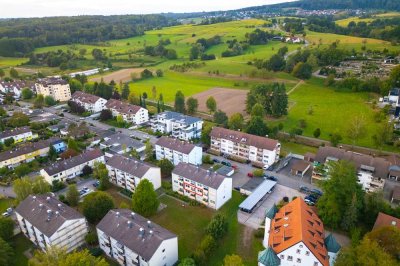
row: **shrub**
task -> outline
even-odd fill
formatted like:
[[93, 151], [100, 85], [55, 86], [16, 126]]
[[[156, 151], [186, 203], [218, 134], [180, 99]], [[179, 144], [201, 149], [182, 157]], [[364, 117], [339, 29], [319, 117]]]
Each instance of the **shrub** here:
[[261, 177], [265, 174], [264, 173], [263, 169], [257, 169], [253, 171], [253, 175], [256, 177]]
[[89, 249], [90, 254], [95, 257], [98, 257], [102, 255], [103, 253], [102, 249], [98, 247], [93, 248]]
[[226, 234], [228, 227], [228, 223], [225, 217], [220, 214], [218, 214], [214, 216], [208, 225], [206, 229], [206, 232], [212, 236], [217, 240], [221, 238]]
[[85, 240], [87, 244], [92, 245], [96, 245], [98, 243], [98, 239], [97, 234], [95, 231], [93, 231], [89, 232], [85, 237]]

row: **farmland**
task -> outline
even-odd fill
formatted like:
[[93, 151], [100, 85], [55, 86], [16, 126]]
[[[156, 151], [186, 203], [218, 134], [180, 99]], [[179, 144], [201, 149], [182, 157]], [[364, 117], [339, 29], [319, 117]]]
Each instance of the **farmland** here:
[[345, 27], [347, 27], [349, 23], [353, 21], [354, 22], [356, 23], [363, 22], [369, 23], [377, 19], [385, 19], [394, 18], [400, 16], [400, 13], [398, 12], [388, 12], [386, 13], [378, 14], [368, 18], [350, 17], [345, 19], [337, 20], [335, 23], [340, 26]]

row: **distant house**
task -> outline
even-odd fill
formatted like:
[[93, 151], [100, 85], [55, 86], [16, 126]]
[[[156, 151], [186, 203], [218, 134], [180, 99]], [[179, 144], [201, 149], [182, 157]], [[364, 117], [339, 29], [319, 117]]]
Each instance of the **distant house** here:
[[14, 95], [14, 98], [19, 99], [22, 95], [22, 90], [25, 88], [27, 88], [33, 91], [34, 93], [35, 89], [33, 83], [28, 83], [30, 82], [20, 80], [10, 81], [6, 81], [0, 80], [0, 92], [5, 93], [3, 94], [10, 93]]
[[10, 138], [14, 139], [14, 143], [16, 143], [25, 142], [36, 138], [39, 136], [36, 134], [32, 133], [31, 129], [27, 126], [23, 127], [6, 130], [0, 133], [0, 143], [4, 143], [5, 140]]
[[81, 106], [85, 109], [85, 111], [92, 113], [96, 113], [101, 112], [105, 107], [106, 102], [107, 104], [107, 100], [95, 95], [86, 93], [81, 91], [76, 91], [72, 96], [71, 101], [72, 101]]
[[178, 165], [181, 162], [189, 163], [195, 165], [202, 165], [202, 148], [191, 143], [177, 139], [169, 137], [163, 136], [157, 140], [155, 145], [156, 155], [156, 159], [160, 160], [165, 158], [172, 162], [174, 165]]
[[58, 140], [52, 143], [53, 147], [57, 153], [61, 153], [65, 151], [66, 149], [67, 151], [67, 146], [65, 142], [62, 140]]
[[56, 101], [60, 101], [62, 102], [70, 100], [71, 96], [71, 93], [70, 88], [68, 82], [60, 78], [56, 78], [53, 77], [49, 78], [38, 79], [36, 83], [35, 82], [35, 87], [37, 94], [42, 94], [44, 97], [49, 96], [53, 97]]
[[106, 150], [106, 156], [111, 157], [113, 153], [114, 154], [123, 154], [131, 152], [132, 150], [136, 150], [137, 152], [141, 152], [145, 150], [145, 144], [126, 135], [121, 133], [115, 133], [115, 134], [108, 136], [104, 137], [103, 141], [99, 143], [102, 150]]
[[291, 170], [291, 174], [293, 175], [297, 175], [303, 177], [310, 168], [311, 166], [311, 164], [306, 161], [302, 160], [298, 160], [292, 165]]
[[394, 226], [400, 229], [400, 219], [394, 217], [381, 212], [380, 211], [374, 225], [373, 230], [379, 229], [379, 228], [387, 226]]
[[390, 90], [388, 96], [389, 103], [396, 104], [398, 103], [399, 99], [400, 92], [400, 88], [394, 88]]
[[111, 111], [114, 117], [118, 116], [122, 116], [123, 120], [128, 123], [133, 123], [131, 124], [139, 125], [145, 123], [149, 121], [149, 117], [148, 110], [142, 107], [136, 105], [132, 105], [118, 100], [112, 99], [111, 99], [106, 103], [105, 107]]

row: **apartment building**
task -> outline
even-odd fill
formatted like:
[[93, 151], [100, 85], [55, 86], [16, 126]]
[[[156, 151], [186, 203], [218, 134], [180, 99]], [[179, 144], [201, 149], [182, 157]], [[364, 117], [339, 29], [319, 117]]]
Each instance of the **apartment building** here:
[[165, 158], [172, 162], [174, 165], [178, 165], [180, 162], [189, 163], [195, 165], [202, 165], [202, 148], [188, 142], [173, 138], [164, 136], [157, 140], [155, 145], [156, 157], [157, 161]]
[[14, 139], [14, 143], [19, 143], [28, 141], [38, 137], [38, 135], [37, 134], [33, 134], [31, 130], [28, 126], [24, 126], [26, 127], [22, 127], [13, 129], [6, 130], [0, 133], [0, 143], [4, 143], [5, 140], [10, 138]]
[[161, 187], [161, 172], [160, 168], [135, 159], [126, 157], [119, 155], [115, 155], [107, 160], [106, 165], [108, 172], [109, 177], [111, 182], [117, 185], [130, 191], [134, 192], [136, 188], [141, 181], [145, 179], [149, 180], [153, 185], [155, 190]]
[[285, 266], [300, 266], [304, 265], [317, 266], [324, 266], [333, 265], [341, 246], [337, 242], [331, 233], [326, 238], [322, 221], [313, 210], [306, 204], [302, 198], [296, 198], [278, 211], [275, 205], [266, 213], [265, 224], [265, 231], [263, 244], [266, 249], [258, 254], [258, 266], [280, 265]]
[[60, 101], [63, 102], [67, 101], [71, 99], [71, 93], [70, 88], [68, 82], [60, 78], [56, 78], [52, 77], [51, 78], [47, 78], [39, 79], [38, 80], [35, 84], [36, 93], [38, 94], [42, 94], [44, 97], [49, 96], [53, 97], [56, 101]]
[[278, 161], [281, 147], [280, 143], [276, 140], [264, 137], [253, 135], [246, 133], [227, 129], [219, 127], [214, 127], [210, 133], [211, 143], [211, 150], [244, 160], [250, 161], [261, 166], [270, 166]]
[[41, 157], [47, 156], [51, 145], [52, 145], [61, 139], [58, 138], [50, 138], [52, 139], [42, 140], [37, 142], [22, 144], [24, 145], [19, 146], [12, 150], [6, 151], [0, 153], [0, 168], [4, 167], [13, 168], [19, 165], [20, 163], [29, 162], [40, 156]]
[[139, 125], [145, 123], [149, 121], [149, 117], [148, 110], [142, 107], [123, 102], [118, 100], [112, 99], [111, 99], [107, 102], [106, 107], [107, 109], [111, 110], [112, 113], [114, 117], [121, 115], [124, 121], [128, 123], [131, 123], [135, 125]]
[[169, 111], [167, 111], [156, 115], [150, 120], [153, 132], [160, 132], [166, 134], [170, 134], [174, 137], [183, 140], [188, 140], [201, 137], [201, 134], [203, 122], [201, 119], [194, 117], [188, 116], [180, 113]]
[[210, 170], [206, 170], [194, 165], [185, 163], [179, 163], [172, 172], [172, 185], [173, 191], [175, 191], [182, 195], [186, 196], [201, 203], [210, 208], [218, 210], [222, 206], [232, 197], [232, 178], [225, 177], [215, 172], [211, 172]]
[[92, 113], [96, 113], [101, 112], [105, 107], [106, 102], [107, 104], [107, 100], [95, 95], [86, 93], [81, 91], [76, 91], [72, 96], [71, 101], [72, 101], [83, 107], [86, 111]]
[[390, 166], [390, 162], [382, 158], [357, 153], [333, 147], [320, 147], [315, 157], [313, 165], [312, 180], [311, 178], [312, 183], [325, 180], [329, 178], [329, 162], [333, 162], [341, 160], [345, 160], [353, 163], [357, 170], [358, 180], [360, 184], [366, 192], [374, 192], [383, 189], [386, 179], [389, 175]]
[[109, 211], [106, 216], [102, 219], [96, 227], [100, 247], [108, 257], [112, 258], [120, 264], [126, 266], [172, 266], [176, 264], [178, 260], [178, 239], [176, 235], [156, 224], [139, 215], [134, 213], [127, 209], [115, 209]]
[[20, 228], [24, 235], [39, 248], [44, 251], [49, 247], [56, 246], [70, 252], [79, 247], [85, 243], [85, 237], [88, 232], [88, 226], [86, 220], [82, 214], [48, 194], [49, 195], [30, 195], [18, 205], [15, 211], [17, 220]]
[[103, 154], [101, 150], [96, 149], [94, 150], [87, 151], [77, 156], [61, 161], [59, 161], [41, 170], [40, 173], [47, 182], [51, 184], [56, 180], [63, 182], [67, 180], [67, 179], [71, 179], [81, 174], [83, 169], [86, 165], [93, 167], [96, 162], [103, 163], [105, 162]]

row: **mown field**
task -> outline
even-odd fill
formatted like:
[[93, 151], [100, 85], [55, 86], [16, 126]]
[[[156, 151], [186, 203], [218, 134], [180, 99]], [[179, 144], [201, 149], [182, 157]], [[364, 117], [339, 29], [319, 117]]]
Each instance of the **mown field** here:
[[400, 16], [400, 13], [398, 12], [387, 12], [389, 13], [384, 13], [375, 15], [369, 18], [350, 17], [345, 19], [337, 20], [335, 23], [340, 26], [345, 27], [347, 27], [349, 23], [353, 21], [353, 22], [357, 23], [360, 22], [364, 22], [369, 23], [377, 19], [382, 18], [383, 20], [383, 18], [387, 19], [388, 18], [392, 18]]

